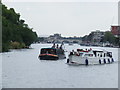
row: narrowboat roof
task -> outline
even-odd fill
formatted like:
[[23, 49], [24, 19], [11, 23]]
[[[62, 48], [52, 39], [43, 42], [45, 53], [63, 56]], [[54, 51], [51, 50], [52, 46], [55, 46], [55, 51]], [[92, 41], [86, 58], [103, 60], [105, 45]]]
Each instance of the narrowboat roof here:
[[55, 48], [40, 48], [43, 49], [57, 49]]

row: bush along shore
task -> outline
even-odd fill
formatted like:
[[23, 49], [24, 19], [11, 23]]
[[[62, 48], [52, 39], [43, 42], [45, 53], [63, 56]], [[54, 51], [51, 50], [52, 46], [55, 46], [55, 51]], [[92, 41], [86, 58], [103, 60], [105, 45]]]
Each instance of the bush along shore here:
[[36, 41], [37, 37], [37, 36], [36, 32], [33, 32], [32, 28], [30, 28], [26, 23], [25, 25], [25, 20], [20, 19], [20, 14], [15, 12], [16, 11], [12, 8], [8, 9], [6, 6], [1, 3], [0, 4], [2, 4], [2, 52], [10, 51], [8, 50], [11, 49], [16, 49], [29, 48], [29, 47], [32, 43]]

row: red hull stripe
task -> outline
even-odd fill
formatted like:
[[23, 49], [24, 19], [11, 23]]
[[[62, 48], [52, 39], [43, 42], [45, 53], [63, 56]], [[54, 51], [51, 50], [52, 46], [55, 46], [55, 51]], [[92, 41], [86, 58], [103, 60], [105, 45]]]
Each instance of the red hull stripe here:
[[46, 56], [44, 55], [50, 56], [54, 56], [58, 57], [58, 55], [50, 54], [41, 54], [38, 56]]

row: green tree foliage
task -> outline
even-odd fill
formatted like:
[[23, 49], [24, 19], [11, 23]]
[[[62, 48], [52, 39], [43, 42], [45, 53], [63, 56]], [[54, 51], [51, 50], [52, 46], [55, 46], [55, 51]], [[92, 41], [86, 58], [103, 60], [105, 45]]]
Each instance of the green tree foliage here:
[[[8, 8], [4, 5], [2, 5], [2, 51], [8, 51], [11, 46], [9, 45], [13, 45], [10, 43], [14, 42], [18, 42], [21, 46], [21, 44], [25, 44], [25, 46], [29, 46], [37, 39], [37, 35], [35, 31], [34, 33], [31, 28], [30, 29], [26, 23], [25, 25], [25, 21], [21, 19], [20, 18], [20, 14], [15, 12], [15, 10], [13, 8], [7, 9]], [[18, 45], [17, 43], [16, 45]], [[14, 48], [13, 46], [12, 48]]]
[[43, 42], [44, 41], [44, 37], [37, 37], [39, 38], [35, 41], [38, 42]]
[[104, 42], [108, 42], [112, 44], [113, 44], [117, 43], [115, 42], [116, 38], [114, 36], [110, 31], [106, 31], [104, 36], [102, 40]]
[[89, 40], [87, 41], [92, 41], [94, 35], [92, 34], [94, 33], [90, 33], [87, 38]]
[[120, 48], [120, 37], [115, 37], [115, 45], [119, 46]]
[[82, 41], [88, 41], [88, 35], [86, 35], [82, 37]]
[[[120, 37], [116, 37], [111, 33], [113, 32], [107, 31], [106, 31], [104, 36], [103, 36], [100, 41], [101, 43], [105, 42], [103, 43], [108, 43], [108, 42], [113, 45], [118, 46], [120, 47]], [[94, 35], [95, 34], [91, 33], [88, 35], [84, 35], [86, 36], [82, 37], [82, 41], [91, 42], [93, 42], [92, 37], [93, 39]], [[97, 42], [95, 39], [94, 42]]]

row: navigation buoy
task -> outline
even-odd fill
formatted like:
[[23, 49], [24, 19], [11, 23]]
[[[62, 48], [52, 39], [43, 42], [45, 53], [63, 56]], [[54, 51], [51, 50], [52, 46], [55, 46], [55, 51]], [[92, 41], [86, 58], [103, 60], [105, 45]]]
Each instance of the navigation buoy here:
[[110, 63], [110, 59], [108, 57], [108, 63]]
[[85, 62], [86, 65], [90, 64], [88, 63], [88, 59], [86, 59]]
[[101, 64], [101, 60], [99, 58], [99, 64]]
[[106, 64], [106, 60], [104, 58], [104, 64]]

